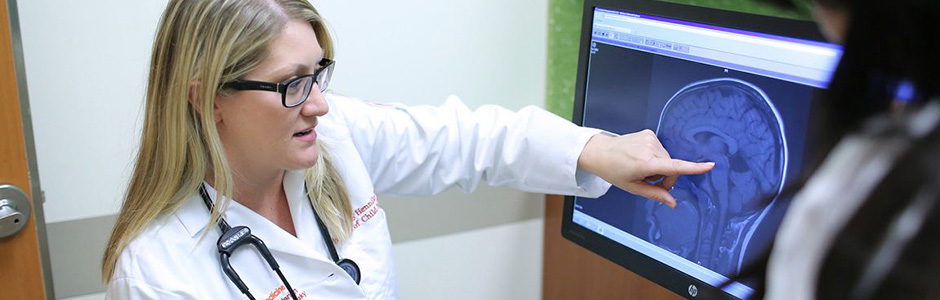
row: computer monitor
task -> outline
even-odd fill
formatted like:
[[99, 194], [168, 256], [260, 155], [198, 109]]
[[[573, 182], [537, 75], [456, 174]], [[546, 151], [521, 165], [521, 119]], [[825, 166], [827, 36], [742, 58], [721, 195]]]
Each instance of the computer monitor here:
[[749, 262], [763, 254], [773, 238], [787, 206], [780, 191], [800, 173], [807, 153], [812, 153], [814, 145], [808, 141], [820, 91], [826, 87], [841, 55], [841, 47], [824, 42], [813, 23], [656, 1], [640, 0], [585, 0], [575, 101], [574, 122], [621, 135], [651, 128], [674, 159], [717, 162], [709, 174], [680, 177], [671, 193], [678, 200], [675, 210], [614, 187], [598, 199], [566, 197], [562, 236], [683, 296], [698, 299], [741, 299], [754, 292], [748, 282], [734, 282], [722, 290], [715, 287], [738, 273]]

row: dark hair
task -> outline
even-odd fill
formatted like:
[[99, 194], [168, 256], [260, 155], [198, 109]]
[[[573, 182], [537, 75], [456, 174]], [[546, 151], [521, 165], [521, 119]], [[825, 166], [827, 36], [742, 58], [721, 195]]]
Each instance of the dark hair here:
[[[813, 0], [829, 9], [846, 11], [851, 18], [844, 39], [844, 53], [837, 70], [832, 79], [827, 98], [823, 105], [825, 119], [820, 129], [822, 143], [827, 145], [822, 152], [827, 152], [845, 134], [858, 129], [864, 119], [888, 110], [896, 96], [899, 86], [910, 84], [918, 94], [911, 97], [913, 102], [922, 102], [938, 95], [940, 88], [940, 32], [940, 24], [937, 20], [940, 9], [940, 1], [934, 0]], [[796, 7], [806, 0], [760, 0], [786, 7]]]
[[[940, 95], [940, 50], [940, 0], [813, 0], [825, 8], [846, 12], [849, 17], [848, 27], [843, 38], [845, 51], [821, 105], [820, 124], [814, 131], [818, 135], [815, 141], [819, 150], [808, 155], [810, 162], [801, 180], [785, 189], [784, 194], [792, 195], [804, 185], [807, 179], [838, 141], [847, 134], [858, 131], [866, 120], [889, 111], [892, 105], [903, 103], [913, 107]], [[869, 197], [838, 236], [822, 267], [817, 298], [822, 299], [840, 299], [849, 297], [833, 289], [845, 290], [859, 279], [858, 266], [871, 257], [857, 254], [871, 252], [886, 228], [885, 222], [891, 219], [911, 201], [912, 193], [924, 186], [939, 186], [938, 182], [926, 182], [927, 178], [936, 178], [940, 153], [937, 134], [932, 134], [928, 139], [917, 144], [899, 159], [891, 172]], [[925, 228], [909, 246], [902, 259], [894, 269], [892, 276], [914, 270], [921, 273], [925, 268], [904, 269], [910, 262], [919, 261], [908, 253], [930, 250], [924, 258], [931, 261], [919, 265], [933, 271], [933, 285], [940, 285], [936, 271], [940, 270], [938, 244], [933, 238], [938, 236], [940, 208], [934, 206]], [[750, 279], [756, 282], [754, 298], [762, 298], [764, 290], [763, 281], [770, 251], [765, 256], [742, 270], [735, 280]], [[889, 299], [911, 299], [882, 293], [886, 291], [906, 290], [912, 298], [924, 294], [910, 286], [904, 286], [890, 279], [874, 293]], [[807, 0], [759, 0], [791, 8], [798, 8]], [[910, 87], [916, 93], [903, 97], [897, 95], [903, 87]], [[940, 297], [935, 287], [933, 297]]]
[[940, 147], [940, 131], [936, 127], [925, 137], [915, 137], [904, 132], [906, 127], [903, 120], [897, 120], [891, 125], [893, 132], [873, 137], [877, 140], [908, 145], [908, 150], [900, 156], [891, 169], [834, 238], [833, 243], [820, 265], [816, 294], [816, 299], [940, 299], [940, 242], [936, 241], [940, 234]]

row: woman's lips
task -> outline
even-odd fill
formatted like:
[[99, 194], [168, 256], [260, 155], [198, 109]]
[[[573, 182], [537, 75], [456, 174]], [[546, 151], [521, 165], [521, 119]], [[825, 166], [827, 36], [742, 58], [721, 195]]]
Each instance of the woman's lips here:
[[309, 141], [311, 142], [316, 140], [317, 135], [315, 131], [313, 126], [310, 127], [305, 129], [294, 134], [293, 137], [299, 140], [304, 141]]

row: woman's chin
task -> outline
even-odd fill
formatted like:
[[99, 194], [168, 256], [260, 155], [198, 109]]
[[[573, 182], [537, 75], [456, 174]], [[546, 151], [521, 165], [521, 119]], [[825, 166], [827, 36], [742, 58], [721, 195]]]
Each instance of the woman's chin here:
[[297, 170], [306, 169], [315, 166], [317, 162], [318, 157], [318, 153], [314, 152], [315, 153], [304, 153], [303, 155], [296, 157], [292, 161], [290, 169]]

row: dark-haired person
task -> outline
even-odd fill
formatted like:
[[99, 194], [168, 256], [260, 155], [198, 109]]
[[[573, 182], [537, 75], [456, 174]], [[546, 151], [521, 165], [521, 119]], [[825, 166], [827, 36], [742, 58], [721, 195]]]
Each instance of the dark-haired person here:
[[[823, 105], [826, 110], [822, 128], [825, 159], [812, 176], [800, 187], [779, 230], [766, 270], [765, 287], [759, 287], [753, 298], [784, 299], [940, 299], [940, 150], [940, 102], [937, 98], [940, 87], [940, 0], [814, 0], [813, 10], [822, 30], [832, 41], [843, 44], [845, 50]], [[765, 0], [793, 7], [800, 4], [790, 0]]]

